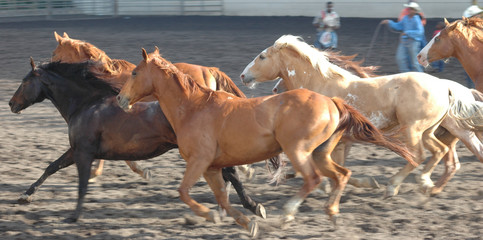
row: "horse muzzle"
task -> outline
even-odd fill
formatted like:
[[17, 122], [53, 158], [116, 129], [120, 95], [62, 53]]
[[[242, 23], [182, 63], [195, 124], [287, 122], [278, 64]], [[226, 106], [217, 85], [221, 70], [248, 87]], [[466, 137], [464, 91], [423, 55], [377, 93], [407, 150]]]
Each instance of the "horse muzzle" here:
[[14, 101], [10, 100], [9, 103], [10, 108], [12, 113], [20, 114], [23, 109], [24, 109], [26, 108], [21, 105], [17, 104]]
[[128, 104], [130, 103], [130, 99], [127, 97], [123, 95], [119, 94], [120, 95], [117, 95], [116, 99], [120, 107], [125, 111], [127, 111], [131, 109], [132, 105]]
[[240, 76], [240, 78], [243, 84], [248, 87], [250, 88], [254, 88], [257, 82], [256, 82], [254, 77], [250, 74], [248, 73], [242, 73]]

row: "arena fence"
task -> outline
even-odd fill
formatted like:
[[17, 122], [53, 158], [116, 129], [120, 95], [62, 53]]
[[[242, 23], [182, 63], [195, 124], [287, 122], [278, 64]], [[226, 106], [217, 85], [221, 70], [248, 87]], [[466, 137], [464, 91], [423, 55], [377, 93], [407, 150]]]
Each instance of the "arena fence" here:
[[223, 15], [223, 0], [140, 0], [136, 1], [130, 0], [0, 0], [0, 21], [14, 18], [16, 19], [32, 17], [50, 19], [56, 19], [80, 17], [115, 17], [121, 15]]

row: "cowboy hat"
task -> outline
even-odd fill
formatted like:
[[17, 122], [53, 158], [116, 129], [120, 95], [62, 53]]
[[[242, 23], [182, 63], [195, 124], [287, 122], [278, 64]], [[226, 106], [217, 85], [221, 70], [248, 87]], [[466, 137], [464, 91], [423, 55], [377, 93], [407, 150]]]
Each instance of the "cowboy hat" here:
[[415, 2], [411, 2], [407, 4], [404, 4], [404, 7], [409, 8], [415, 9], [416, 11], [420, 12], [421, 10], [420, 5]]
[[477, 5], [473, 5], [469, 7], [464, 11], [463, 16], [468, 18], [476, 15], [482, 12], [483, 12], [483, 9], [479, 8]]

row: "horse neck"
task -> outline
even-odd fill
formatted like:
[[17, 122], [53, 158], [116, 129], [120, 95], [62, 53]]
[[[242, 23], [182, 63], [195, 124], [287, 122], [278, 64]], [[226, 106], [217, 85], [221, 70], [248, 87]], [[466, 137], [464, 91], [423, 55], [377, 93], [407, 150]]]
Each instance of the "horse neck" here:
[[[179, 72], [174, 74], [169, 74], [171, 79], [153, 79], [153, 94], [158, 101], [163, 112], [173, 128], [175, 132], [178, 130], [187, 117], [188, 119], [191, 112], [192, 114], [194, 108], [197, 108], [201, 105], [198, 103], [205, 103], [210, 96], [197, 87], [192, 87], [186, 86], [183, 82], [185, 77], [183, 73]], [[187, 79], [188, 83], [198, 86], [192, 79]]]
[[53, 82], [53, 84], [49, 83], [43, 83], [42, 85], [43, 91], [46, 96], [46, 98], [50, 100], [57, 109], [67, 123], [71, 120], [72, 116], [82, 108], [86, 106], [86, 103], [93, 102], [94, 98], [100, 97], [94, 92], [90, 89], [85, 89], [81, 88], [71, 80], [63, 78], [54, 73], [48, 72], [48, 76], [47, 77], [49, 81]]
[[[483, 91], [483, 68], [481, 68], [482, 55], [481, 51], [483, 51], [483, 45], [476, 37], [471, 40], [471, 42], [461, 41], [462, 37], [454, 37], [453, 40], [454, 52], [453, 57], [457, 58], [469, 76], [475, 83], [476, 87], [479, 91]], [[468, 46], [477, 46], [471, 48]]]
[[286, 56], [288, 57], [281, 57], [282, 64], [280, 76], [287, 82], [287, 88], [290, 89], [305, 88], [329, 96], [335, 96], [349, 87], [350, 80], [337, 73], [330, 67], [327, 74], [323, 74], [317, 69], [313, 67], [313, 65], [302, 58], [298, 57], [297, 58]]

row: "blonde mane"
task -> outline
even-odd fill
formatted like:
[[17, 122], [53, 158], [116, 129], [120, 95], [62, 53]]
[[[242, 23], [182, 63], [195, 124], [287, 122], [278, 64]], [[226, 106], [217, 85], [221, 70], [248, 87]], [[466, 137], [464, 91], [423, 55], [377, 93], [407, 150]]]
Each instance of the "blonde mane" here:
[[278, 50], [285, 48], [290, 49], [294, 51], [299, 54], [302, 59], [306, 59], [313, 67], [315, 69], [320, 72], [323, 77], [328, 78], [332, 78], [332, 75], [338, 75], [344, 78], [358, 77], [346, 70], [330, 62], [329, 59], [328, 53], [319, 50], [303, 41], [301, 37], [290, 35], [285, 35], [281, 37], [274, 43], [273, 47]]

